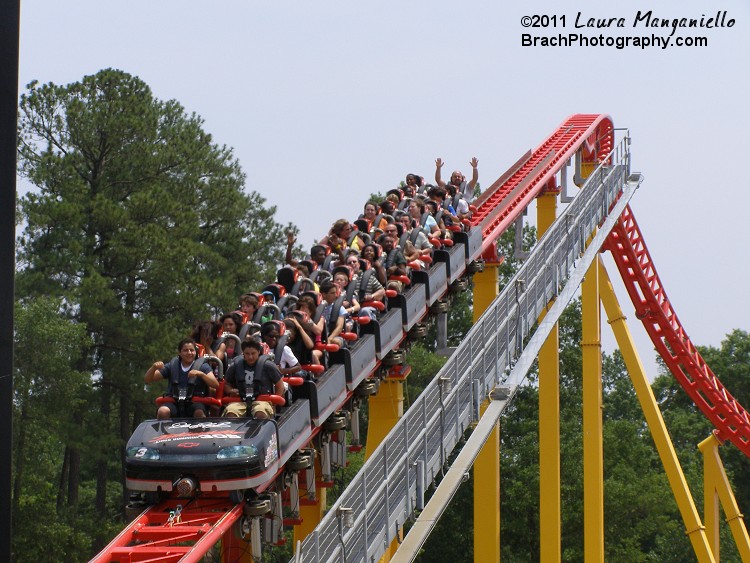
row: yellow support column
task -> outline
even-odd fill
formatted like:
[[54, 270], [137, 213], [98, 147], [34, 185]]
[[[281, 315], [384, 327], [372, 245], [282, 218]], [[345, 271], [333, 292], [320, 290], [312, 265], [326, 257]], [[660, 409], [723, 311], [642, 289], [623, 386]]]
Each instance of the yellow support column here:
[[[370, 396], [368, 405], [369, 415], [368, 431], [365, 452], [365, 462], [370, 457], [403, 415], [404, 394], [403, 390], [404, 378], [385, 377], [380, 384], [377, 394]], [[387, 563], [398, 549], [399, 539], [403, 537], [402, 527], [399, 531], [399, 538], [393, 540], [379, 561], [381, 563]]]
[[750, 539], [741, 513], [737, 504], [719, 454], [718, 449], [721, 443], [715, 434], [711, 435], [703, 441], [698, 446], [704, 458], [704, 517], [709, 543], [715, 559], [720, 561], [719, 524], [719, 500], [723, 508], [740, 556], [743, 562], [750, 562]]
[[[327, 488], [317, 488], [317, 495], [315, 503], [301, 504], [299, 512], [302, 523], [294, 527], [294, 539], [295, 545], [298, 540], [303, 540], [315, 529], [322, 519], [325, 512], [327, 500]], [[306, 492], [301, 490], [301, 493]]]
[[492, 263], [486, 262], [483, 271], [474, 274], [473, 279], [473, 322], [477, 322], [484, 312], [488, 309], [499, 293], [499, 263]]
[[604, 562], [603, 467], [602, 389], [601, 338], [601, 316], [599, 295], [598, 258], [587, 271], [582, 286], [582, 356], [583, 378], [583, 451], [584, 517], [584, 556], [587, 563]]
[[643, 412], [667, 476], [697, 559], [700, 563], [715, 562], [708, 540], [706, 531], [701, 521], [672, 443], [633, 341], [607, 273], [600, 261], [599, 265], [600, 293], [602, 302], [633, 384]]
[[[539, 372], [539, 454], [540, 476], [540, 560], [546, 563], [561, 561], [560, 442], [559, 373], [559, 327], [555, 325], [540, 350], [538, 358]], [[557, 192], [551, 189], [537, 198], [537, 223], [540, 238], [556, 218], [557, 200]]]
[[720, 530], [719, 497], [716, 485], [716, 462], [711, 458], [715, 455], [718, 459], [718, 448], [719, 442], [713, 434], [710, 437], [700, 443], [698, 447], [702, 454], [704, 459], [704, 523], [706, 528], [707, 538], [715, 559], [720, 562]]
[[[404, 396], [402, 379], [393, 379], [386, 377], [381, 383], [377, 394], [369, 397], [369, 417], [368, 432], [365, 453], [365, 461], [368, 459], [403, 415], [403, 406]], [[398, 539], [394, 540], [380, 559], [380, 563], [387, 563], [398, 548]], [[404, 534], [401, 529], [399, 535]]]
[[404, 396], [402, 379], [385, 378], [380, 384], [377, 394], [369, 397], [369, 419], [367, 439], [365, 454], [365, 461], [370, 457], [390, 431], [398, 422], [403, 415], [403, 406]]
[[[500, 435], [498, 422], [490, 435], [488, 440], [480, 452], [473, 466], [474, 488], [473, 514], [474, 518], [474, 561], [478, 563], [499, 563], [500, 559]], [[474, 295], [473, 318], [475, 323], [498, 295], [498, 264], [485, 264], [485, 270], [474, 275]], [[482, 413], [488, 404], [486, 401], [482, 406]]]

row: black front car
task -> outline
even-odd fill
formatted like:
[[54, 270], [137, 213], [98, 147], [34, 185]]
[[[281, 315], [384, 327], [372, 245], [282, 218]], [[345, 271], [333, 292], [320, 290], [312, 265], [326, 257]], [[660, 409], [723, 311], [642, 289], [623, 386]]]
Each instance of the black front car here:
[[205, 492], [250, 489], [265, 483], [277, 473], [279, 454], [278, 436], [276, 423], [271, 420], [258, 420], [246, 418], [214, 418], [194, 419], [149, 420], [140, 424], [128, 442], [126, 449], [126, 486], [133, 491], [172, 491], [174, 485], [181, 479], [187, 478], [195, 481], [199, 490]]

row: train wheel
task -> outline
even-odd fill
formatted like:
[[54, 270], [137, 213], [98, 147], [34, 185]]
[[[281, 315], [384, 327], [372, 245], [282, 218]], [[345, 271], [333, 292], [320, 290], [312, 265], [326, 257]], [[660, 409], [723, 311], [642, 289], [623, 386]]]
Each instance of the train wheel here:
[[125, 512], [127, 521], [130, 522], [139, 516], [145, 510], [151, 505], [149, 503], [142, 501], [132, 501], [127, 503], [125, 507]]
[[424, 338], [427, 334], [427, 325], [420, 323], [418, 323], [410, 329], [408, 333], [408, 337], [413, 340], [418, 340]]
[[473, 274], [479, 272], [484, 271], [484, 263], [480, 261], [473, 261], [468, 265], [467, 270], [468, 272]]
[[430, 306], [430, 313], [435, 314], [448, 313], [449, 305], [447, 301], [443, 301], [439, 300], [434, 303], [434, 304]]
[[146, 491], [142, 493], [142, 500], [147, 504], [153, 505], [158, 504], [165, 498], [166, 494], [161, 491]]
[[450, 290], [455, 293], [464, 292], [468, 287], [468, 283], [465, 278], [461, 278], [457, 280], [451, 285]]
[[267, 513], [271, 510], [271, 504], [270, 500], [266, 499], [256, 499], [247, 503], [244, 510], [246, 515], [252, 517], [262, 516]]
[[356, 387], [354, 391], [354, 395], [361, 397], [372, 395], [377, 392], [377, 383], [372, 380], [366, 380]]
[[333, 414], [322, 425], [324, 430], [329, 431], [335, 431], [340, 430], [346, 427], [346, 416], [339, 414]]
[[401, 364], [404, 362], [405, 358], [404, 352], [399, 350], [395, 350], [388, 353], [382, 360], [382, 364], [385, 366], [393, 366]]
[[298, 454], [293, 455], [286, 464], [286, 468], [292, 471], [299, 471], [304, 470], [310, 467], [312, 463], [312, 460], [310, 456], [305, 454]]

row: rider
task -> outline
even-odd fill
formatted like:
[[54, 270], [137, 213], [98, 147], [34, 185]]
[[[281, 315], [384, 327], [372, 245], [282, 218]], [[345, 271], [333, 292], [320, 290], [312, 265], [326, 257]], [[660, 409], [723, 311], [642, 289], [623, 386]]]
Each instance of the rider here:
[[[208, 363], [202, 363], [196, 367], [197, 350], [195, 341], [191, 339], [183, 339], [178, 345], [178, 356], [174, 358], [167, 364], [161, 361], [156, 361], [147, 371], [145, 375], [145, 383], [150, 384], [158, 379], [168, 379], [167, 395], [189, 398], [193, 396], [207, 396], [209, 388], [216, 389], [219, 384]], [[178, 415], [178, 405], [174, 403], [160, 405], [157, 411], [157, 419], [163, 419], [172, 418]], [[201, 403], [190, 401], [187, 406], [187, 416], [202, 418], [206, 416], [206, 406]]]
[[472, 169], [472, 178], [467, 182], [461, 171], [457, 170], [453, 171], [448, 183], [442, 180], [441, 175], [441, 169], [444, 164], [441, 158], [437, 158], [435, 162], [436, 165], [435, 180], [438, 186], [444, 187], [448, 184], [452, 184], [465, 199], [470, 203], [474, 198], [474, 189], [478, 180], [478, 159], [474, 156], [470, 162]]
[[273, 418], [275, 410], [270, 402], [253, 400], [256, 396], [266, 394], [284, 395], [285, 389], [281, 374], [271, 357], [270, 361], [264, 361], [261, 373], [255, 373], [263, 347], [258, 341], [252, 339], [241, 342], [242, 358], [238, 357], [229, 368], [225, 376], [224, 396], [240, 396], [246, 401], [230, 403], [224, 412], [224, 416], [233, 417], [245, 417], [247, 412], [247, 402], [251, 402], [250, 407], [251, 416], [257, 419], [268, 419]]

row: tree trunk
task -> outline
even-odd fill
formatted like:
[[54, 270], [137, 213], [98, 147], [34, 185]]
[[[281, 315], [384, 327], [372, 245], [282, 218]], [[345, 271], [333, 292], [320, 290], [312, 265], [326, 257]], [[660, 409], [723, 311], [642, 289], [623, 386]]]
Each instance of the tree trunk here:
[[58, 483], [58, 489], [56, 505], [57, 511], [60, 512], [64, 505], [66, 496], [65, 492], [68, 475], [70, 464], [70, 445], [65, 447], [63, 462]]
[[69, 447], [69, 462], [68, 485], [68, 506], [75, 506], [78, 504], [79, 496], [81, 458], [80, 450], [76, 447]]
[[128, 491], [125, 484], [125, 447], [129, 438], [131, 433], [130, 424], [130, 406], [131, 402], [127, 393], [120, 394], [120, 420], [119, 418], [121, 443], [119, 450], [120, 458], [120, 473], [119, 478], [122, 490], [122, 501], [121, 506], [124, 514], [124, 508], [128, 500]]
[[[81, 465], [81, 453], [78, 445], [71, 445], [67, 447], [68, 461], [68, 470], [67, 474], [68, 484], [68, 497], [67, 502], [68, 506], [77, 506], [79, 497], [80, 473]], [[74, 413], [74, 423], [83, 436], [83, 421], [81, 412]]]
[[14, 448], [16, 457], [15, 462], [15, 476], [13, 486], [13, 496], [11, 508], [12, 515], [17, 515], [19, 506], [22, 484], [24, 469], [25, 446], [26, 436], [26, 428], [28, 420], [28, 411], [27, 402], [29, 399], [27, 394], [21, 409], [19, 424], [18, 423], [19, 431], [17, 441]]
[[[96, 500], [94, 504], [97, 514], [104, 517], [107, 511], [107, 458], [97, 461], [96, 466]], [[112, 392], [109, 380], [102, 369], [102, 384], [101, 389], [102, 393], [101, 408], [105, 426], [109, 429], [110, 411], [110, 399]], [[102, 428], [102, 432], [106, 432], [106, 428]]]

